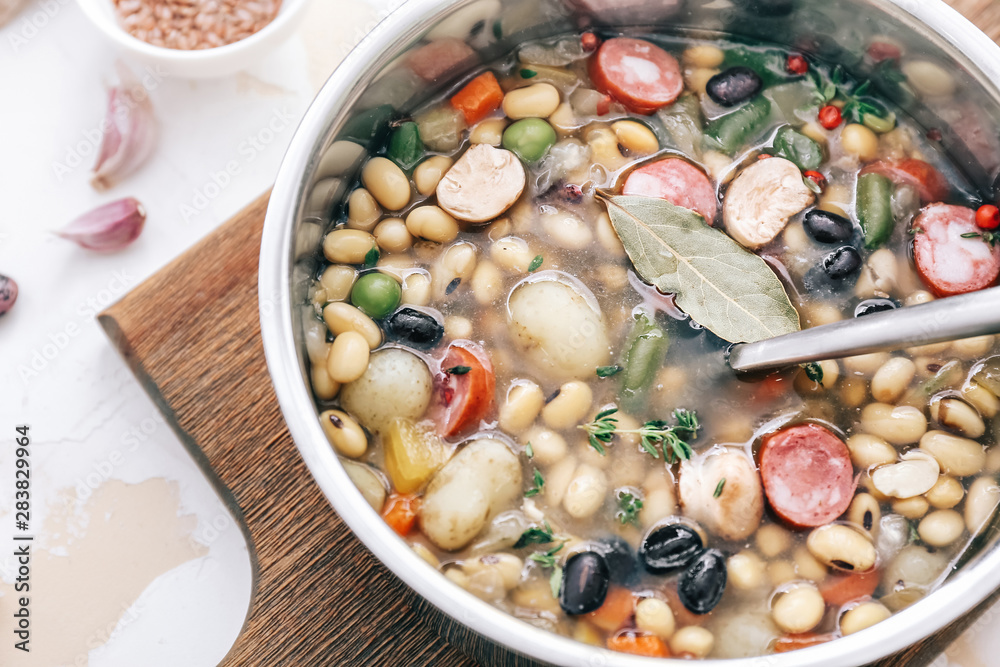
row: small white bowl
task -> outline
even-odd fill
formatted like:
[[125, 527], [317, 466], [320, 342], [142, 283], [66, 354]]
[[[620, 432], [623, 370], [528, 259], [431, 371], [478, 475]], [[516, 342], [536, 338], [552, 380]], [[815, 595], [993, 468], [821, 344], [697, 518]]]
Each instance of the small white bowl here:
[[211, 78], [225, 76], [246, 68], [254, 64], [289, 37], [293, 33], [302, 17], [309, 0], [283, 0], [280, 8], [273, 21], [259, 31], [242, 40], [224, 46], [201, 50], [182, 50], [155, 46], [132, 36], [119, 23], [113, 0], [78, 0], [78, 4], [90, 21], [122, 50], [146, 64], [159, 67], [167, 75], [185, 78]]

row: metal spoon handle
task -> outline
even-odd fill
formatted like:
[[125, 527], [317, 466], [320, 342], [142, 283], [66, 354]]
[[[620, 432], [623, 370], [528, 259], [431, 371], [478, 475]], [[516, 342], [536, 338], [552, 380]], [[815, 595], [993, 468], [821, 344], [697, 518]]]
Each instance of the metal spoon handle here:
[[731, 368], [738, 371], [766, 371], [803, 363], [897, 349], [990, 334], [1000, 333], [1000, 286], [968, 294], [956, 296], [927, 303], [873, 314], [817, 327], [753, 343], [736, 344], [730, 350], [728, 361]]

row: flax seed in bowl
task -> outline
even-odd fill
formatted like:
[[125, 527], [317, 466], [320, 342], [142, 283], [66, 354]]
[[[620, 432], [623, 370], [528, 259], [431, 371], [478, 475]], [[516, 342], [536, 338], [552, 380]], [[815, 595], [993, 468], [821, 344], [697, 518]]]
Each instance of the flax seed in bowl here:
[[163, 75], [187, 78], [208, 78], [228, 75], [252, 65], [292, 34], [310, 0], [78, 0], [86, 15], [94, 25], [124, 51], [149, 65], [155, 66]]

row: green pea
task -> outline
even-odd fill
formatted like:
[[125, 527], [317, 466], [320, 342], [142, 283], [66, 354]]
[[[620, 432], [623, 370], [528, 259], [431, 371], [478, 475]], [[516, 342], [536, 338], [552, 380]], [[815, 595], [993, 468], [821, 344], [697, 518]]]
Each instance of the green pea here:
[[539, 161], [557, 140], [556, 132], [545, 120], [538, 118], [525, 118], [510, 125], [503, 134], [502, 143], [503, 147], [513, 152], [524, 162], [530, 164]]
[[817, 170], [823, 160], [823, 149], [816, 141], [786, 126], [779, 131], [775, 138], [773, 146], [777, 155], [791, 161], [802, 170]]
[[874, 173], [860, 175], [858, 180], [856, 208], [865, 239], [865, 247], [869, 249], [875, 249], [884, 243], [892, 233], [894, 225], [891, 204], [893, 189], [891, 181], [884, 176]]
[[622, 363], [624, 370], [622, 374], [622, 398], [626, 405], [635, 406], [639, 404], [646, 393], [646, 389], [651, 385], [656, 372], [661, 366], [669, 344], [668, 334], [656, 324], [654, 319], [642, 311], [634, 316], [635, 321], [629, 337], [629, 342]]
[[732, 112], [718, 118], [709, 123], [705, 129], [705, 143], [708, 148], [717, 150], [729, 154], [733, 153], [762, 129], [771, 112], [771, 104], [765, 96], [759, 96]]
[[401, 289], [399, 283], [392, 277], [383, 273], [375, 271], [364, 274], [356, 282], [352, 289], [350, 296], [351, 303], [373, 319], [383, 318], [395, 310], [401, 300]]
[[386, 156], [404, 170], [409, 171], [424, 157], [424, 146], [416, 123], [411, 121], [400, 124], [393, 132], [390, 137]]

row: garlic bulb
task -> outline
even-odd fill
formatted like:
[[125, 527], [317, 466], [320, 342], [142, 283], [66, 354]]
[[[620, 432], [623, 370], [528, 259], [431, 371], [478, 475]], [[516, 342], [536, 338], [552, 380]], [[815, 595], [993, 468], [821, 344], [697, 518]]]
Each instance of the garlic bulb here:
[[91, 185], [98, 190], [105, 190], [115, 185], [139, 168], [151, 154], [156, 142], [158, 129], [148, 92], [131, 71], [120, 61], [117, 65], [119, 84], [109, 90], [107, 114], [103, 123], [104, 133], [97, 160], [92, 172]]

